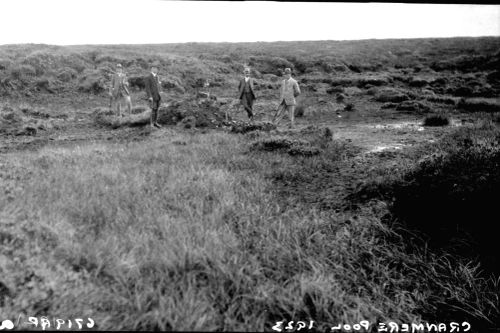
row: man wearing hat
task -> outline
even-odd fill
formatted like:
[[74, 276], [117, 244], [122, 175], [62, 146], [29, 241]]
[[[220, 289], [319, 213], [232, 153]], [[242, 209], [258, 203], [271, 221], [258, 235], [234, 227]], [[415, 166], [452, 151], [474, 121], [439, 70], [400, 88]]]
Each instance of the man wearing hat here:
[[280, 90], [280, 104], [274, 118], [274, 123], [277, 124], [283, 117], [286, 112], [289, 112], [289, 117], [291, 122], [290, 127], [294, 128], [294, 115], [296, 103], [295, 97], [299, 96], [301, 92], [298, 84], [296, 80], [291, 77], [291, 69], [286, 67], [284, 71], [285, 74], [285, 78], [282, 82]]
[[250, 69], [245, 67], [244, 72], [244, 78], [240, 79], [238, 90], [238, 95], [241, 103], [244, 107], [250, 120], [253, 120], [254, 115], [252, 110], [254, 101], [256, 99], [254, 91], [254, 79], [250, 77]]
[[144, 81], [145, 81], [146, 92], [151, 109], [151, 113], [150, 124], [151, 128], [158, 127], [156, 128], [161, 128], [161, 125], [157, 123], [158, 113], [158, 107], [159, 109], [161, 99], [160, 92], [161, 83], [158, 76], [158, 67], [155, 63], [151, 67], [151, 71]]
[[123, 73], [123, 69], [121, 64], [116, 64], [116, 73], [112, 75], [111, 81], [111, 85], [110, 89], [109, 94], [111, 98], [111, 105], [114, 104], [117, 109], [118, 116], [122, 117], [121, 110], [121, 106], [122, 102], [126, 102], [128, 113], [131, 114], [132, 105], [130, 95], [128, 88], [128, 83], [126, 75]]

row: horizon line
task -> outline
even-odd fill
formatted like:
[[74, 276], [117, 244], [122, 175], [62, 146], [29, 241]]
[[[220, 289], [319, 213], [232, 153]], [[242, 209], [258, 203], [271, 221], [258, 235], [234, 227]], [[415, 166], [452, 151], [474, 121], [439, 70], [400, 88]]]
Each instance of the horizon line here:
[[315, 39], [307, 40], [286, 40], [264, 41], [196, 41], [174, 42], [144, 43], [119, 43], [115, 44], [111, 43], [102, 43], [68, 44], [60, 44], [38, 43], [34, 42], [16, 43], [0, 44], [0, 46], [11, 46], [34, 45], [59, 46], [63, 47], [82, 46], [128, 46], [151, 45], [185, 44], [245, 44], [268, 43], [287, 43], [310, 42], [341, 42], [364, 41], [371, 41], [376, 40], [380, 41], [387, 40], [408, 40], [431, 39], [451, 39], [468, 38], [466, 39], [475, 38], [500, 38], [500, 34], [496, 35], [466, 36], [432, 37], [433, 36], [424, 37], [420, 37], [376, 38], [345, 39], [323, 39], [313, 40]]

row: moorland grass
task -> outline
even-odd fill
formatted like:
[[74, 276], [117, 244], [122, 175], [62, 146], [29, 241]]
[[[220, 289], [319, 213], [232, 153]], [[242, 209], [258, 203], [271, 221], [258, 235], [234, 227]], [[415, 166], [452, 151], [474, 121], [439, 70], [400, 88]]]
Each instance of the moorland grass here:
[[[408, 253], [406, 241], [378, 219], [367, 206], [355, 213], [322, 211], [306, 206], [281, 208], [270, 180], [263, 176], [275, 167], [276, 158], [270, 158], [268, 152], [251, 152], [243, 136], [216, 132], [193, 134], [170, 129], [144, 142], [121, 144], [89, 144], [67, 148], [46, 148], [35, 154], [23, 152], [9, 154], [9, 166], [2, 171], [16, 188], [8, 197], [0, 197], [2, 232], [2, 282], [10, 290], [3, 303], [2, 314], [8, 318], [22, 314], [63, 318], [92, 317], [100, 330], [196, 330], [269, 331], [278, 320], [314, 320], [317, 329], [324, 331], [339, 323], [357, 323], [362, 319], [373, 323], [390, 320], [402, 323], [448, 319], [486, 322], [498, 303], [498, 295], [489, 282], [479, 278], [476, 266], [444, 256], [437, 256], [423, 249]], [[276, 159], [292, 167], [299, 159], [286, 155]], [[332, 159], [330, 167], [348, 157]], [[464, 310], [452, 313], [453, 306]]]

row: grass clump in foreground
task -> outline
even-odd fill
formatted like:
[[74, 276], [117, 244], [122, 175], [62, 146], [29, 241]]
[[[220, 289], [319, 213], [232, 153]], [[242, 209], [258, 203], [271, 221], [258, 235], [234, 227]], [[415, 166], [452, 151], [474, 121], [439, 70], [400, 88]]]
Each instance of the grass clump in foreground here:
[[[163, 136], [148, 142], [121, 144], [99, 144], [42, 150], [38, 154], [20, 153], [9, 155], [9, 168], [2, 171], [21, 174], [11, 179], [23, 179], [19, 189], [9, 198], [0, 197], [2, 237], [8, 240], [1, 249], [2, 267], [1, 281], [8, 291], [2, 301], [2, 313], [8, 318], [23, 313], [31, 315], [64, 318], [92, 317], [99, 329], [168, 330], [270, 330], [277, 320], [315, 320], [315, 326], [324, 331], [339, 323], [392, 321], [407, 323], [431, 320], [445, 321], [449, 319], [487, 322], [498, 295], [488, 282], [477, 278], [477, 268], [426, 252], [407, 253], [405, 241], [365, 210], [358, 214], [323, 212], [305, 207], [280, 211], [269, 182], [260, 175], [272, 165], [265, 152], [248, 153], [242, 137], [214, 132], [199, 136], [180, 132], [166, 132]], [[458, 315], [449, 304], [460, 304]], [[184, 141], [186, 145], [171, 144], [177, 140]]]
[[449, 125], [450, 121], [449, 119], [446, 115], [440, 114], [432, 114], [434, 115], [429, 115], [424, 118], [423, 125], [426, 126], [444, 126]]

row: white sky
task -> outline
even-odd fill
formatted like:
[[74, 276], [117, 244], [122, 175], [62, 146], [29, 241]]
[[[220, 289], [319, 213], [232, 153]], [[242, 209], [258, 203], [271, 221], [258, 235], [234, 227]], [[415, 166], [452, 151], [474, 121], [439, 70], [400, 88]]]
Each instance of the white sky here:
[[307, 40], [340, 40], [363, 39], [474, 36], [500, 36], [500, 5], [430, 4], [384, 3], [290, 2], [252, 1], [170, 1], [146, 0], [0, 0], [0, 44], [23, 43], [39, 43], [63, 45], [74, 44], [132, 44], [186, 42], [239, 42]]

